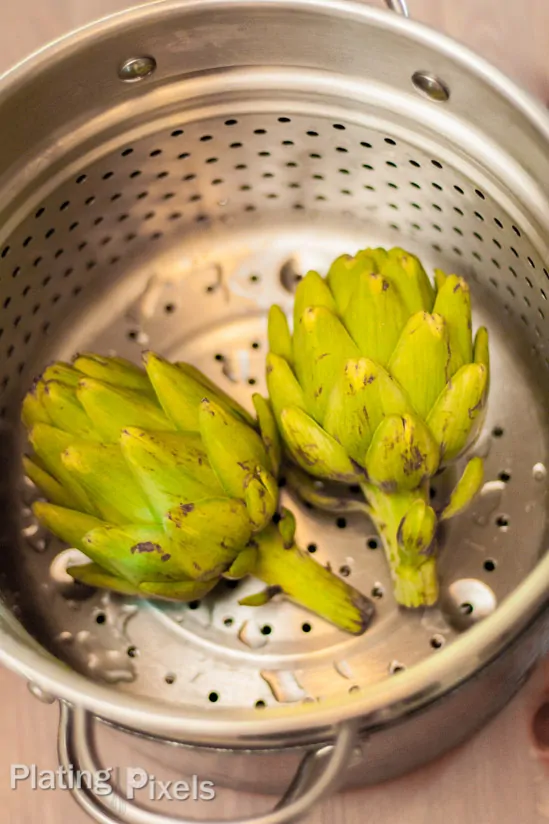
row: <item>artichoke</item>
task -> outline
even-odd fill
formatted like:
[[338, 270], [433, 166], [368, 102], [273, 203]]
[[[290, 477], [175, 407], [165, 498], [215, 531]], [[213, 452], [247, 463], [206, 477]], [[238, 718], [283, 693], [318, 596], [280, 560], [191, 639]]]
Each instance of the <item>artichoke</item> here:
[[203, 598], [223, 578], [238, 579], [251, 574], [267, 584], [266, 590], [244, 601], [250, 605], [264, 603], [276, 594], [283, 595], [353, 634], [364, 633], [373, 615], [372, 602], [295, 546], [295, 520], [291, 512], [280, 507], [277, 478], [281, 450], [276, 425], [269, 402], [258, 394], [253, 397], [257, 420], [195, 368], [185, 363], [171, 363], [152, 353], [144, 353], [144, 370], [123, 359], [86, 353], [77, 357], [72, 365], [58, 362], [48, 367], [24, 399], [22, 413], [33, 454], [23, 459], [25, 472], [47, 498], [34, 503], [33, 510], [40, 523], [70, 546], [79, 549], [90, 561], [70, 567], [68, 573], [83, 584], [147, 598], [187, 601]]
[[436, 564], [438, 524], [466, 509], [483, 482], [483, 461], [472, 457], [444, 509], [437, 511], [430, 505], [430, 479], [465, 453], [478, 436], [485, 414], [489, 385], [488, 330], [479, 327], [473, 341], [469, 287], [463, 278], [437, 270], [433, 285], [419, 260], [404, 250], [376, 248], [337, 257], [324, 278], [312, 270], [300, 281], [295, 293], [292, 334], [285, 314], [279, 306], [272, 306], [269, 315], [269, 353], [267, 359], [267, 384], [274, 414], [290, 461], [289, 479], [309, 502], [338, 511], [345, 503], [325, 496], [309, 478], [361, 485], [365, 500], [364, 506], [378, 530], [389, 563], [397, 602], [407, 608], [435, 604], [439, 588]]

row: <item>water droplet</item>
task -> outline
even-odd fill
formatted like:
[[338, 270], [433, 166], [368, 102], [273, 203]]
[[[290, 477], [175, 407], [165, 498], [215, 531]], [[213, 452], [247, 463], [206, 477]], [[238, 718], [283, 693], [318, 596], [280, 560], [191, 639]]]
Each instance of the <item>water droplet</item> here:
[[96, 636], [88, 631], [84, 630], [77, 633], [75, 641], [83, 650], [86, 656], [86, 663], [90, 673], [109, 683], [130, 682], [135, 679], [135, 671], [131, 659], [127, 656], [126, 651], [105, 648]]
[[88, 598], [93, 594], [94, 590], [74, 580], [67, 572], [68, 567], [76, 565], [89, 563], [89, 559], [81, 551], [74, 549], [69, 549], [61, 552], [54, 558], [50, 566], [50, 576], [59, 592], [66, 598], [74, 600], [82, 600]]
[[484, 433], [479, 439], [474, 449], [474, 455], [486, 459], [491, 451], [492, 444], [493, 442], [490, 433]]
[[441, 633], [449, 632], [450, 628], [441, 610], [436, 608], [424, 608], [421, 620], [421, 626], [429, 633], [435, 635]]
[[48, 542], [46, 537], [36, 537], [28, 540], [28, 544], [36, 551], [40, 553], [45, 552], [48, 546]]
[[482, 581], [470, 578], [454, 581], [443, 596], [443, 603], [442, 607], [447, 616], [450, 623], [458, 630], [464, 630], [493, 613], [497, 605], [496, 596], [490, 587]]
[[307, 697], [307, 693], [299, 683], [294, 672], [288, 671], [261, 671], [260, 675], [268, 684], [276, 700], [280, 702], [293, 702], [302, 701]]
[[504, 482], [500, 481], [488, 481], [482, 488], [474, 506], [473, 515], [473, 521], [480, 526], [485, 526], [489, 523], [491, 515], [499, 508], [501, 501], [503, 492], [506, 486]]
[[265, 646], [268, 642], [268, 637], [261, 633], [261, 627], [255, 622], [245, 621], [241, 626], [238, 633], [239, 640], [247, 646], [253, 649]]
[[337, 672], [343, 677], [347, 679], [352, 680], [354, 676], [352, 669], [347, 661], [343, 660], [334, 662], [334, 667]]
[[544, 464], [539, 462], [534, 465], [532, 472], [533, 478], [537, 481], [541, 481], [545, 479], [547, 474], [546, 468]]
[[100, 601], [102, 610], [106, 617], [106, 621], [113, 633], [126, 641], [129, 640], [127, 629], [127, 624], [138, 612], [138, 605], [125, 602], [124, 597], [111, 592], [105, 592], [102, 596]]
[[28, 538], [35, 536], [39, 532], [40, 527], [38, 523], [34, 522], [22, 528], [22, 533], [23, 537]]
[[71, 642], [75, 639], [72, 633], [68, 631], [63, 631], [58, 634], [57, 639], [61, 643], [66, 644], [73, 643]]

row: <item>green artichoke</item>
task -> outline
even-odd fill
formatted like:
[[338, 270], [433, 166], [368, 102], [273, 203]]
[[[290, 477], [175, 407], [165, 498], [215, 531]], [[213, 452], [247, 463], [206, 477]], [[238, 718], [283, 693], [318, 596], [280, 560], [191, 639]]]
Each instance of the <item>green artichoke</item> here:
[[301, 280], [295, 293], [292, 334], [282, 308], [273, 305], [269, 317], [269, 352], [267, 360], [267, 384], [275, 417], [288, 455], [294, 466], [289, 473], [298, 490], [313, 503], [338, 510], [342, 502], [322, 500], [322, 495], [294, 465], [314, 478], [360, 485], [364, 493], [366, 509], [379, 532], [391, 570], [396, 601], [407, 608], [434, 604], [438, 598], [437, 553], [437, 528], [440, 522], [464, 510], [482, 485], [483, 461], [472, 457], [445, 508], [437, 513], [429, 502], [429, 481], [434, 475], [463, 455], [477, 438], [484, 419], [489, 386], [488, 330], [480, 327], [473, 341], [469, 287], [463, 278], [437, 270], [433, 285], [418, 258], [399, 248], [388, 250], [377, 248], [339, 257], [333, 262], [325, 279], [312, 270]]
[[253, 396], [257, 421], [195, 368], [185, 363], [172, 364], [152, 353], [144, 354], [144, 370], [123, 359], [86, 354], [77, 357], [72, 365], [58, 362], [47, 368], [23, 401], [22, 418], [28, 430], [33, 456], [24, 458], [25, 472], [48, 499], [36, 501], [33, 508], [38, 521], [67, 544], [81, 550], [90, 562], [70, 567], [68, 572], [82, 584], [150, 598], [186, 601], [202, 598], [224, 578], [237, 579], [251, 574], [268, 584], [264, 592], [245, 601], [257, 605], [280, 593], [353, 634], [364, 633], [373, 615], [373, 603], [294, 545], [295, 520], [291, 512], [280, 507], [277, 479], [282, 448], [269, 402], [257, 394]]

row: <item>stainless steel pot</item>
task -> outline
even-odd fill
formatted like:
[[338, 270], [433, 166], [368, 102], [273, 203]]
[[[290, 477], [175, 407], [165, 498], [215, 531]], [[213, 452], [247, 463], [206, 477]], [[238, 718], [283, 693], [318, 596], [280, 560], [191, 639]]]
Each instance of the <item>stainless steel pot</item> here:
[[[275, 811], [253, 819], [260, 824], [294, 821], [339, 781], [348, 787], [384, 780], [435, 757], [471, 734], [511, 698], [547, 646], [546, 427], [549, 344], [549, 119], [540, 106], [480, 59], [437, 33], [394, 14], [345, 0], [189, 0], [154, 3], [87, 28], [41, 52], [3, 78], [0, 94], [0, 348], [2, 481], [0, 660], [29, 681], [36, 696], [61, 702], [60, 755], [62, 763], [95, 769], [94, 718], [133, 734], [136, 744], [168, 763], [203, 767], [210, 777], [273, 793], [298, 772]], [[465, 273], [474, 287], [475, 322], [489, 325], [493, 342], [493, 384], [489, 417], [479, 447], [486, 456], [488, 481], [473, 511], [448, 529], [441, 560], [442, 594], [439, 608], [406, 615], [393, 604], [384, 561], [367, 523], [358, 516], [343, 520], [301, 508], [298, 540], [379, 601], [376, 622], [362, 638], [350, 638], [286, 603], [252, 611], [236, 603], [251, 582], [204, 603], [162, 608], [94, 592], [85, 596], [67, 577], [60, 545], [41, 532], [27, 507], [37, 492], [21, 480], [18, 406], [30, 380], [47, 361], [86, 348], [137, 358], [145, 346], [194, 362], [246, 403], [251, 386], [261, 387], [266, 308], [274, 300], [288, 305], [295, 280], [306, 267], [324, 269], [333, 256], [369, 245], [404, 245], [430, 265]], [[96, 821], [164, 824], [174, 818], [144, 811], [120, 796], [99, 797], [86, 786], [74, 795]], [[392, 1], [393, 10], [405, 12], [404, 2]]]

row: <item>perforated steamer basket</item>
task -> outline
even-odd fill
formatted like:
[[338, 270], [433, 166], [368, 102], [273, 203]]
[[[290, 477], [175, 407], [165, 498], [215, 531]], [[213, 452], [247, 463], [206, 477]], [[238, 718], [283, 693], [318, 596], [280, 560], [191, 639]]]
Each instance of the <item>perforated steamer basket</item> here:
[[[159, 760], [246, 788], [276, 793], [297, 768], [297, 777], [275, 811], [255, 819], [263, 824], [294, 820], [341, 778], [347, 787], [382, 780], [429, 760], [465, 738], [512, 696], [547, 646], [546, 401], [549, 378], [549, 118], [539, 106], [483, 61], [445, 38], [396, 14], [341, 0], [192, 0], [153, 4], [109, 19], [57, 43], [5, 76], [0, 93], [0, 353], [2, 480], [0, 657], [21, 674], [38, 697], [61, 703], [60, 754], [62, 763], [94, 768], [93, 716], [134, 734], [135, 747], [154, 750]], [[493, 372], [489, 417], [477, 449], [486, 456], [487, 483], [471, 513], [453, 521], [445, 537], [440, 563], [442, 594], [438, 608], [414, 612], [399, 611], [392, 599], [386, 566], [370, 525], [361, 515], [341, 520], [303, 507], [283, 489], [298, 515], [298, 541], [377, 601], [377, 617], [363, 637], [350, 637], [288, 603], [251, 610], [236, 603], [258, 584], [249, 580], [200, 604], [157, 606], [94, 592], [86, 598], [67, 581], [61, 545], [39, 530], [28, 509], [37, 492], [21, 480], [19, 404], [33, 377], [50, 361], [86, 348], [138, 359], [144, 347], [193, 362], [247, 404], [252, 388], [262, 390], [266, 310], [274, 300], [289, 308], [296, 279], [309, 267], [324, 272], [332, 257], [370, 245], [400, 245], [420, 255], [427, 266], [463, 273], [472, 285], [476, 326], [485, 322], [491, 331]], [[84, 787], [76, 798], [98, 822], [166, 822], [174, 819], [143, 811], [115, 795], [100, 798]], [[443, 495], [444, 474], [433, 494]]]

